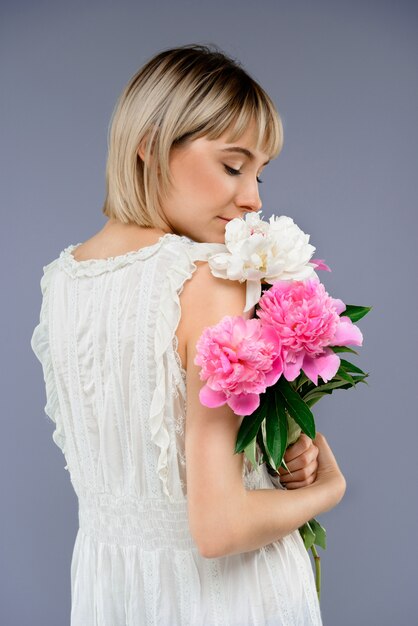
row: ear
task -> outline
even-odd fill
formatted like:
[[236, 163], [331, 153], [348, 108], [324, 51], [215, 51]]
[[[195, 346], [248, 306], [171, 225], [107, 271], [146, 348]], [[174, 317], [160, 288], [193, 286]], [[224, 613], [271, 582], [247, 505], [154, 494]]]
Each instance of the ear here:
[[147, 141], [147, 137], [144, 137], [142, 141], [140, 143], [138, 147], [137, 152], [138, 155], [141, 159], [143, 162], [145, 159], [145, 153]]
[[[138, 155], [141, 159], [143, 162], [145, 159], [145, 154], [147, 143], [152, 131], [150, 129], [147, 134], [144, 136], [139, 145], [137, 149], [137, 153]], [[153, 151], [151, 147], [151, 156], [152, 158]], [[154, 140], [155, 142], [155, 138], [154, 136]]]

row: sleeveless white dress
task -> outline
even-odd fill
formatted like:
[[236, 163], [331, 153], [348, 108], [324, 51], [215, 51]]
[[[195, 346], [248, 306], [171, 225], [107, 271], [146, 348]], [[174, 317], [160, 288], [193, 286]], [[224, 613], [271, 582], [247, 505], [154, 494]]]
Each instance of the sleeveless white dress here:
[[[120, 256], [77, 262], [70, 252], [80, 244], [71, 244], [44, 268], [41, 280], [42, 302], [39, 323], [34, 329], [30, 345], [42, 365], [46, 391], [45, 414], [56, 424], [52, 437], [64, 454], [66, 466], [79, 503], [79, 524], [71, 564], [71, 626], [313, 626], [322, 624], [311, 561], [298, 531], [257, 550], [219, 558], [201, 557], [189, 531], [187, 508], [186, 462], [184, 441], [186, 385], [175, 332], [181, 315], [179, 295], [186, 280], [191, 279], [198, 260], [206, 261], [211, 254], [226, 249], [223, 244], [198, 243], [184, 236], [168, 233], [154, 244]], [[242, 478], [247, 489], [282, 488], [261, 465], [258, 472], [245, 461]]]

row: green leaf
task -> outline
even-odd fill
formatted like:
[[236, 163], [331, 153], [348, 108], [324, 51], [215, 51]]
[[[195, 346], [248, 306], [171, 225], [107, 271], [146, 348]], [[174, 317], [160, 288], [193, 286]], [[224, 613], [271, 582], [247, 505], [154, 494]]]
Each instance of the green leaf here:
[[329, 346], [335, 353], [348, 352], [358, 355], [358, 352], [357, 352], [353, 349], [346, 346]]
[[286, 464], [284, 460], [282, 458], [281, 467], [282, 467], [288, 472], [290, 473], [290, 471]]
[[368, 384], [364, 379], [368, 377], [369, 375], [370, 374], [366, 374], [362, 375], [354, 375], [353, 378], [356, 385], [359, 382], [363, 382], [366, 384]]
[[266, 445], [277, 469], [280, 465], [287, 445], [287, 418], [285, 409], [275, 388], [274, 393], [269, 396], [269, 401], [266, 419]]
[[309, 393], [315, 389], [316, 389], [316, 385], [311, 381], [310, 381], [306, 383], [305, 383], [300, 387], [297, 389], [297, 393], [299, 394], [301, 398], [303, 398]]
[[[306, 404], [310, 407], [311, 407], [319, 401], [323, 396], [324, 395], [326, 395], [326, 391], [324, 394], [318, 394], [314, 396], [311, 396], [307, 401], [306, 399]], [[329, 393], [331, 393], [330, 391]]]
[[316, 435], [316, 431], [314, 417], [309, 407], [300, 396], [297, 392], [295, 392], [286, 380], [282, 376], [276, 384], [277, 390], [279, 392], [283, 399], [285, 407], [291, 416], [299, 425], [303, 431], [312, 439], [314, 439]]
[[353, 384], [354, 386], [354, 381], [350, 374], [348, 374], [342, 366], [340, 366], [336, 374], [336, 377], [338, 377], [344, 380]]
[[341, 359], [340, 362], [341, 362], [341, 366], [347, 371], [353, 373], [366, 374], [362, 370], [350, 362], [344, 359]]
[[245, 416], [238, 431], [235, 447], [235, 453], [242, 452], [251, 442], [257, 434], [261, 423], [266, 416], [267, 406], [266, 399], [264, 395], [257, 410], [250, 415]]
[[367, 307], [352, 305], [346, 305], [346, 309], [339, 316], [346, 316], [350, 318], [352, 322], [356, 322], [367, 314], [374, 307]]
[[310, 381], [306, 374], [301, 371], [301, 372], [294, 382], [295, 384], [295, 389], [296, 391], [300, 389], [301, 386]]
[[282, 461], [288, 444], [288, 421], [286, 411], [284, 407], [281, 402], [281, 398], [276, 390], [275, 397], [275, 403], [276, 411], [279, 416], [279, 425], [281, 436], [282, 447], [281, 448], [281, 454], [279, 459], [279, 463], [276, 464], [276, 468], [278, 468]]
[[256, 460], [256, 437], [253, 438], [253, 439], [244, 450], [245, 455], [247, 456], [251, 463], [254, 468], [259, 472], [259, 466]]
[[259, 446], [263, 455], [263, 462], [265, 462], [271, 465], [268, 459], [269, 459], [268, 453], [265, 447], [265, 443], [264, 443], [262, 427], [258, 431], [256, 439]]
[[279, 464], [279, 457], [281, 450], [281, 441], [279, 425], [279, 419], [272, 407], [272, 403], [269, 398], [268, 403], [268, 407], [266, 417], [265, 433], [266, 431], [265, 443], [269, 456], [273, 461], [275, 469]]
[[263, 443], [263, 449], [266, 460], [267, 463], [272, 467], [276, 469], [276, 467], [274, 461], [271, 456], [270, 452], [267, 446], [266, 422], [266, 421], [264, 419], [261, 425], [261, 439]]
[[315, 539], [315, 534], [311, 527], [309, 522], [304, 523], [299, 529], [299, 531], [303, 539], [306, 550], [309, 550], [314, 543]]
[[360, 376], [355, 380], [355, 384], [359, 383], [363, 383], [367, 385], [368, 385], [368, 382], [364, 379], [369, 375], [365, 375], [367, 376], [361, 377]]
[[[365, 377], [357, 377], [359, 378], [355, 380], [355, 385], [360, 382], [368, 385], [367, 381], [364, 380]], [[347, 385], [341, 385], [340, 389], [347, 390], [345, 389], [353, 388], [353, 385], [349, 384], [345, 384]]]
[[315, 534], [315, 539], [314, 543], [324, 549], [326, 549], [326, 531], [324, 527], [314, 518], [308, 522], [311, 528]]
[[[325, 392], [331, 390], [333, 390], [339, 387], [343, 387], [346, 388], [346, 384], [343, 380], [340, 380], [336, 381], [332, 381], [328, 383], [322, 385], [318, 385], [318, 386], [315, 391], [304, 396], [305, 401], [317, 392]], [[348, 386], [352, 386], [351, 382]]]
[[289, 446], [296, 442], [299, 438], [301, 434], [301, 428], [298, 423], [294, 420], [285, 408], [285, 412], [287, 421], [287, 446]]
[[[349, 362], [342, 359], [340, 360], [344, 367], [345, 363], [350, 370], [358, 370], [361, 374], [357, 376], [355, 375], [347, 377], [339, 368], [336, 376], [328, 383], [316, 386], [312, 389], [305, 393], [301, 394], [303, 399], [306, 403], [318, 393], [332, 393], [332, 390], [337, 388], [346, 389], [352, 387], [359, 382], [365, 382], [364, 379], [370, 375], [364, 372]], [[349, 382], [349, 384], [343, 384], [343, 380]], [[338, 375], [341, 380], [336, 379]], [[313, 406], [310, 403], [309, 406]]]

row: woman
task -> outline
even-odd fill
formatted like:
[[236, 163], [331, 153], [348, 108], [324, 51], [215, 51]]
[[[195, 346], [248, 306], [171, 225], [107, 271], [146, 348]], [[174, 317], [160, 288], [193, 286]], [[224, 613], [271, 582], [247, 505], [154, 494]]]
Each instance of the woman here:
[[33, 333], [32, 347], [43, 366], [47, 398], [45, 412], [55, 423], [54, 440], [62, 449], [79, 503], [79, 527], [71, 563], [72, 626], [207, 625], [309, 625], [322, 623], [310, 560], [297, 529], [309, 519], [336, 506], [345, 493], [345, 480], [324, 437], [319, 433], [314, 442], [304, 435], [285, 454], [291, 475], [280, 470], [280, 481], [274, 485], [265, 465], [256, 472], [233, 451], [241, 419], [227, 405], [211, 410], [199, 403], [200, 371], [194, 363], [196, 343], [204, 328], [231, 314], [252, 317], [254, 310], [244, 314], [246, 284], [213, 277], [206, 259], [223, 247], [226, 221], [261, 209], [258, 187], [260, 172], [282, 149], [282, 124], [272, 101], [256, 82], [234, 61], [207, 46], [191, 45], [162, 51], [131, 78], [117, 104], [110, 129], [106, 196], [103, 211], [108, 220], [102, 230], [83, 243], [70, 245], [44, 268], [41, 284], [43, 297], [40, 320]]

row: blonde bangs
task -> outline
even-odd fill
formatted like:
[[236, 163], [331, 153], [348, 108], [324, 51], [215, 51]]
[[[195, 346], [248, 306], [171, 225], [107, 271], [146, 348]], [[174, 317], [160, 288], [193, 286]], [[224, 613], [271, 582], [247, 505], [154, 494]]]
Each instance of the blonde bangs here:
[[260, 94], [256, 93], [257, 99], [250, 99], [255, 94], [249, 94], [243, 105], [229, 111], [228, 119], [218, 118], [217, 127], [218, 127], [214, 133], [208, 134], [208, 137], [215, 139], [225, 132], [228, 132], [226, 141], [229, 143], [234, 143], [239, 140], [253, 122], [257, 130], [254, 148], [258, 151], [262, 151], [269, 155], [270, 160], [277, 158], [283, 147], [283, 126], [279, 115], [270, 99], [266, 99], [264, 94]]

